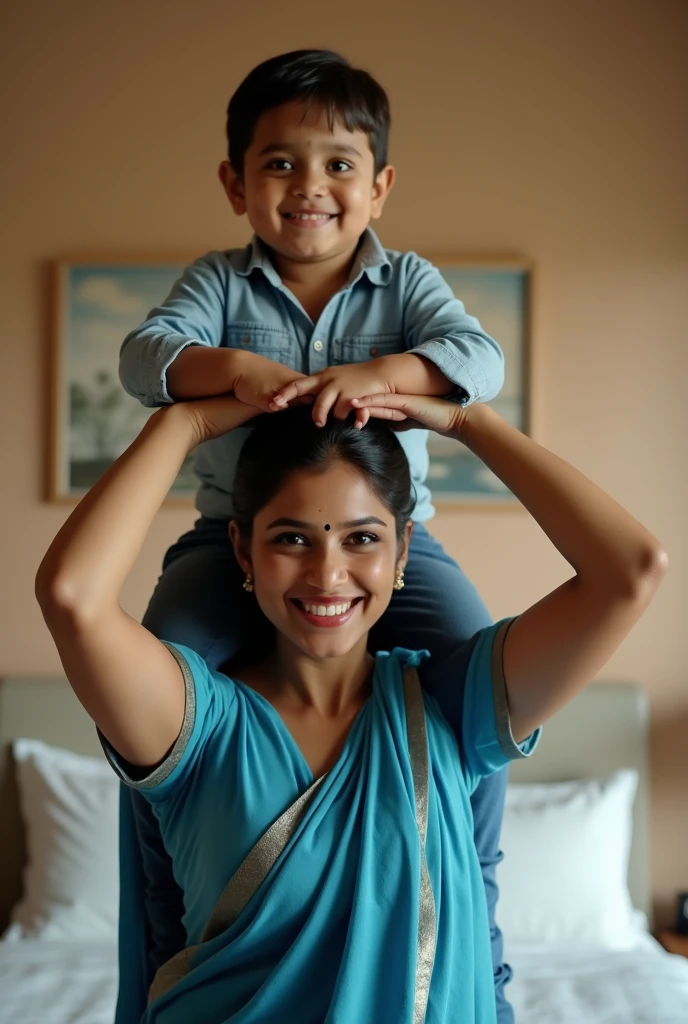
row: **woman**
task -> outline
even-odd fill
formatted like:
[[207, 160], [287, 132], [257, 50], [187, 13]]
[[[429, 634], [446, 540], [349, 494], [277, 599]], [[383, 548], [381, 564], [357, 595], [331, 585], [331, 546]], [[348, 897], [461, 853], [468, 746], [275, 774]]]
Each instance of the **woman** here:
[[[275, 642], [233, 677], [211, 672], [194, 652], [161, 643], [120, 609], [119, 594], [157, 511], [186, 455], [197, 444], [246, 423], [256, 413], [230, 397], [183, 403], [156, 411], [134, 443], [76, 508], [38, 569], [37, 595], [69, 679], [104, 738], [105, 751], [121, 778], [150, 799], [185, 896], [187, 949], [158, 971], [142, 1022], [164, 1024], [267, 1021], [350, 1024], [366, 1021], [494, 1024], [495, 1006], [484, 890], [473, 844], [468, 795], [479, 778], [532, 751], [540, 725], [594, 676], [630, 630], [654, 594], [667, 562], [658, 542], [626, 512], [577, 471], [514, 429], [486, 406], [459, 407], [438, 399], [389, 395], [360, 400], [365, 428], [335, 421], [317, 429], [306, 409], [262, 418], [243, 449], [237, 480], [238, 515], [230, 530], [248, 594], [274, 626]], [[368, 655], [368, 633], [402, 583], [410, 531], [411, 485], [404, 453], [383, 419], [434, 430], [464, 442], [520, 499], [576, 572], [570, 580], [511, 621], [487, 628], [473, 639], [466, 673], [466, 651], [456, 651], [456, 687], [433, 687], [433, 675], [447, 679], [419, 652]], [[426, 674], [432, 696], [421, 696], [416, 667]]]

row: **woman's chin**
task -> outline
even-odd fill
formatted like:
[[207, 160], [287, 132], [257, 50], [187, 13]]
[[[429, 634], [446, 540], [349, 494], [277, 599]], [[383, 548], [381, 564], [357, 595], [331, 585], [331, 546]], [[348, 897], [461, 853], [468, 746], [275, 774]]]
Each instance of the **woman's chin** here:
[[284, 637], [305, 655], [315, 660], [326, 660], [340, 658], [349, 654], [361, 641], [365, 637], [367, 641], [368, 630], [340, 628], [318, 631], [310, 630], [306, 632], [294, 630], [281, 630]]

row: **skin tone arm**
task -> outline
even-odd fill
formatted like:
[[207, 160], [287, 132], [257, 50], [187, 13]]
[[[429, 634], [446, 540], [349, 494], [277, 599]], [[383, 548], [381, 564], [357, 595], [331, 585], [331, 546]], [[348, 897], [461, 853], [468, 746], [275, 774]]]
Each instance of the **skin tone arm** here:
[[190, 345], [178, 354], [166, 371], [168, 393], [176, 400], [192, 398], [207, 397], [231, 392], [238, 370], [238, 358], [242, 355], [241, 351], [228, 348], [218, 348], [196, 345]]
[[303, 374], [280, 363], [252, 352], [228, 348], [214, 348], [196, 345], [191, 345], [181, 351], [167, 369], [167, 385], [169, 394], [176, 400], [196, 399], [234, 393], [239, 400], [264, 412], [268, 412], [275, 394], [286, 385], [300, 378], [305, 379]]
[[86, 495], [59, 532], [41, 563], [36, 580], [36, 595], [70, 683], [83, 706], [118, 753], [135, 765], [150, 766], [162, 760], [179, 735], [184, 713], [184, 686], [179, 666], [165, 646], [120, 608], [120, 593], [156, 515], [185, 458], [196, 445], [242, 425], [259, 412], [233, 399], [225, 397], [166, 406], [153, 414], [137, 439]]
[[508, 631], [504, 651], [504, 666], [513, 735], [519, 742], [564, 705], [599, 672], [630, 631], [651, 600], [665, 572], [668, 560], [658, 540], [610, 497], [577, 470], [518, 431], [485, 404], [458, 407], [439, 400], [397, 395], [378, 395], [354, 402], [380, 418], [411, 421], [462, 442], [498, 476], [523, 504], [576, 573], [573, 577], [519, 616]]
[[[287, 404], [312, 401], [315, 396], [314, 415], [316, 422], [325, 422], [329, 411], [334, 405], [336, 414], [346, 417], [352, 409], [349, 399], [373, 391], [389, 390], [407, 394], [442, 395], [452, 389], [451, 383], [431, 361], [413, 353], [403, 353], [382, 357], [371, 362], [333, 367], [310, 377], [250, 351], [193, 345], [183, 349], [167, 369], [167, 387], [170, 395], [176, 400], [200, 398], [232, 393], [243, 402], [267, 412], [286, 408]], [[364, 425], [367, 415], [357, 413], [360, 426]]]

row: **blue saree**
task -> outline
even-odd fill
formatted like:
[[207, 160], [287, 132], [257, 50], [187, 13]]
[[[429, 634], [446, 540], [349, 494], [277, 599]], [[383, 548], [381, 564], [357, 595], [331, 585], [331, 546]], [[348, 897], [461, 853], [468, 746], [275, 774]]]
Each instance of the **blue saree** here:
[[124, 800], [121, 839], [121, 983], [117, 1024], [256, 1024], [273, 1020], [285, 1024], [421, 1024], [495, 1024], [496, 1014], [488, 922], [483, 881], [474, 845], [469, 795], [480, 777], [533, 750], [536, 736], [517, 746], [510, 734], [500, 651], [506, 623], [485, 629], [475, 646], [466, 681], [461, 737], [450, 728], [434, 699], [421, 692], [414, 669], [426, 655], [399, 650], [377, 656], [371, 696], [357, 716], [338, 761], [309, 796], [265, 877], [246, 890], [246, 897], [220, 931], [208, 937], [206, 927], [227, 886], [269, 830], [316, 781], [273, 705], [248, 687], [211, 670], [188, 648], [172, 648], [186, 678], [186, 713], [180, 737], [165, 762], [143, 780], [131, 781], [108, 746], [105, 751], [124, 782], [141, 790], [151, 804], [185, 898], [184, 927], [189, 948], [173, 985], [155, 984], [149, 1005], [141, 871], [129, 802]]

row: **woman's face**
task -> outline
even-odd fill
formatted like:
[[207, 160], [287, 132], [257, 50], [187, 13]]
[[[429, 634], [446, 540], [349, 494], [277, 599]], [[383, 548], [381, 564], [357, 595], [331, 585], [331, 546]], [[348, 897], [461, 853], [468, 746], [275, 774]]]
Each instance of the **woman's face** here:
[[292, 473], [275, 497], [259, 512], [254, 521], [249, 552], [239, 539], [236, 524], [232, 523], [232, 537], [241, 566], [254, 578], [255, 596], [261, 608], [280, 633], [304, 653], [318, 659], [339, 657], [349, 652], [383, 614], [390, 602], [396, 572], [405, 566], [411, 523], [399, 545], [394, 518], [358, 471], [346, 463], [338, 463], [321, 472], [299, 471]]

